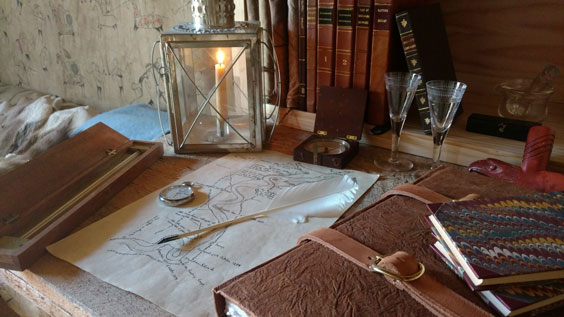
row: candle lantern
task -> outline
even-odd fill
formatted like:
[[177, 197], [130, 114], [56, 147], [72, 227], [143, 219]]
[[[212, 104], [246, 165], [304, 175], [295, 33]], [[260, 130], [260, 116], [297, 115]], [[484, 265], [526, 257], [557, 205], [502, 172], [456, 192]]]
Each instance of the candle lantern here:
[[[278, 110], [276, 106], [265, 104], [265, 95], [269, 92], [263, 92], [263, 52], [269, 39], [263, 41], [262, 36], [267, 36], [257, 21], [239, 22], [232, 21], [234, 6], [231, 0], [211, 0], [204, 3], [200, 0], [191, 2], [195, 22], [179, 24], [161, 35], [161, 49], [163, 64], [165, 71], [165, 83], [174, 149], [176, 153], [213, 152], [261, 151], [274, 127]], [[206, 12], [214, 12], [214, 18], [206, 16]]]

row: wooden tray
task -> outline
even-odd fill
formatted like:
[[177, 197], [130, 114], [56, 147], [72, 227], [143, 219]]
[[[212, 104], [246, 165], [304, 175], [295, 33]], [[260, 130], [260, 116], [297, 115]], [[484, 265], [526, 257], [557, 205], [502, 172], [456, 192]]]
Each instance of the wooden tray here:
[[163, 150], [161, 143], [132, 141], [103, 124], [99, 123], [72, 138], [60, 143], [32, 160], [0, 177], [0, 187], [2, 191], [0, 198], [0, 267], [18, 270], [24, 270], [43, 254], [46, 246], [62, 238], [87, 217], [108, 201], [111, 197], [162, 156]]

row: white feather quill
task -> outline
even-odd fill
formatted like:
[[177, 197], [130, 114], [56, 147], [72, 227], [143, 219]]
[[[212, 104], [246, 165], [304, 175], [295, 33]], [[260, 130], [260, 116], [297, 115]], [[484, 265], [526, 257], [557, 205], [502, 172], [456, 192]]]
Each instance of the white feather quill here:
[[318, 217], [322, 218], [333, 217], [339, 217], [345, 210], [347, 204], [354, 200], [359, 185], [348, 175], [327, 180], [313, 183], [307, 183], [282, 189], [273, 199], [266, 208], [268, 214], [279, 218], [288, 219], [295, 223], [301, 223], [307, 221], [307, 217]]
[[161, 239], [158, 244], [169, 242], [185, 237], [243, 222], [251, 219], [268, 215], [289, 220], [295, 223], [302, 223], [306, 221], [308, 217], [338, 217], [345, 211], [347, 204], [354, 200], [357, 191], [359, 187], [355, 180], [347, 175], [346, 175], [314, 183], [307, 183], [285, 188], [280, 191], [276, 195], [263, 211], [232, 220], [189, 232], [168, 237]]

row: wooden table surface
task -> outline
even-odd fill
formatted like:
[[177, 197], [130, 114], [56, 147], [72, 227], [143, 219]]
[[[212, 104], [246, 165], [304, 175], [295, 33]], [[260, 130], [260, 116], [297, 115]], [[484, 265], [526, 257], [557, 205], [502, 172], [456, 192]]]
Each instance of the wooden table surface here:
[[[136, 295], [104, 282], [74, 266], [47, 253], [28, 269], [21, 272], [0, 269], [0, 278], [4, 284], [23, 296], [50, 316], [83, 316], [88, 315], [101, 316], [166, 316], [170, 314], [154, 304]], [[166, 156], [172, 151], [165, 146], [165, 156], [137, 177], [134, 181], [116, 195], [104, 206], [80, 226], [78, 230], [139, 199], [173, 182], [182, 176], [224, 155], [222, 154], [205, 154], [178, 156]], [[431, 160], [410, 155], [404, 155], [414, 162], [414, 169], [406, 173], [383, 173], [375, 168], [372, 162], [376, 157], [389, 155], [390, 151], [366, 145], [361, 145], [359, 153], [346, 168], [372, 173], [381, 173], [380, 180], [345, 213], [350, 214], [362, 209], [376, 202], [382, 193], [399, 184], [412, 181], [429, 171]], [[307, 138], [309, 133], [279, 125], [267, 149], [291, 155], [294, 147]]]

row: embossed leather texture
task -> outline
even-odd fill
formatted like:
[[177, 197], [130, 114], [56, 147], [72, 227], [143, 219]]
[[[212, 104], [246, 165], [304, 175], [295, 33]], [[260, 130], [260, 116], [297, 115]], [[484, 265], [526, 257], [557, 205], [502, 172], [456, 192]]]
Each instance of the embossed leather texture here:
[[[376, 316], [381, 315], [404, 316], [426, 316], [432, 314], [407, 293], [398, 289], [384, 279], [381, 275], [367, 271], [319, 243], [308, 241], [259, 266], [220, 285], [214, 289], [217, 315], [224, 316], [225, 298], [237, 304], [251, 315], [258, 316]], [[426, 273], [442, 284], [486, 310], [491, 311], [434, 253], [429, 246], [435, 241], [424, 218], [428, 211], [425, 204], [412, 198], [403, 196], [390, 196], [379, 201], [374, 205], [334, 224], [332, 228], [383, 254], [390, 254], [400, 250], [409, 253], [426, 266]], [[455, 168], [436, 169], [414, 183], [456, 200], [472, 193], [483, 197], [491, 197], [531, 193], [530, 190]]]

